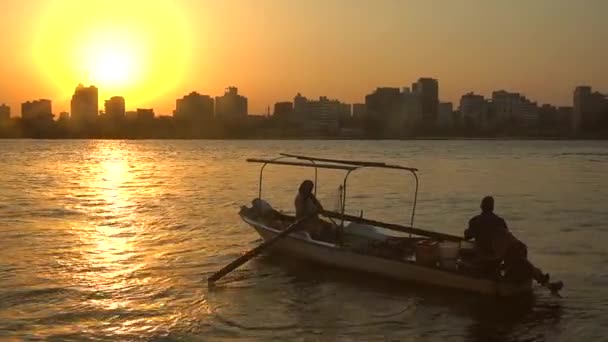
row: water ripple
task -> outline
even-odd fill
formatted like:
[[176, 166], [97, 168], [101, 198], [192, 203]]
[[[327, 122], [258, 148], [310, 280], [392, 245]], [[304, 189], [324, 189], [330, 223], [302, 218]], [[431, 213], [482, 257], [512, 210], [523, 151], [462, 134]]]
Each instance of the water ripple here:
[[[605, 241], [608, 195], [607, 142], [395, 141], [37, 141], [0, 141], [0, 153], [3, 157], [0, 199], [0, 338], [34, 340], [211, 340], [222, 339], [269, 340], [453, 340], [457, 341], [602, 340], [608, 300]], [[563, 299], [556, 299], [539, 289], [533, 298], [503, 302], [475, 296], [392, 282], [358, 274], [351, 274], [270, 255], [252, 261], [227, 276], [214, 290], [207, 290], [206, 278], [244, 252], [260, 244], [259, 236], [240, 221], [237, 210], [257, 195], [258, 167], [244, 162], [244, 158], [274, 156], [277, 151], [388, 162], [419, 167], [421, 184], [415, 224], [461, 235], [471, 215], [476, 213], [482, 195], [494, 194], [498, 210], [515, 233], [528, 244], [531, 259], [566, 284]], [[366, 172], [349, 177], [347, 211], [357, 216], [362, 209], [367, 217], [405, 223], [409, 220], [413, 188], [399, 172], [376, 173]], [[301, 179], [312, 177], [310, 172], [269, 167], [264, 195], [277, 208], [293, 212], [293, 195]], [[336, 205], [340, 174], [320, 172], [319, 195], [327, 207]]]

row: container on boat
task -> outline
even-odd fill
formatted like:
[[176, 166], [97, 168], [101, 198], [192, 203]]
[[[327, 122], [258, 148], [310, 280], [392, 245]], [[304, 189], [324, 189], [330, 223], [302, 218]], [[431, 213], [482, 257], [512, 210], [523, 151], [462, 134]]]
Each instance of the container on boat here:
[[458, 243], [448, 242], [443, 242], [438, 244], [438, 249], [439, 261], [441, 268], [452, 270], [455, 270], [459, 267], [457, 262], [459, 257], [460, 246]]
[[436, 241], [428, 240], [421, 240], [416, 243], [415, 254], [416, 259], [416, 263], [426, 266], [436, 266], [439, 260], [439, 255], [438, 244]]

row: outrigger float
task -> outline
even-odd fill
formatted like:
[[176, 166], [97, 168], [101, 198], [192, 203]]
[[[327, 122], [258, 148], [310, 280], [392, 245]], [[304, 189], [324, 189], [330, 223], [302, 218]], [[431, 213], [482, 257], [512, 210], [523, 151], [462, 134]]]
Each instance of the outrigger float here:
[[[532, 291], [532, 279], [514, 283], [504, 278], [489, 278], [481, 275], [469, 267], [462, 256], [472, 249], [472, 245], [459, 236], [415, 228], [414, 224], [419, 184], [416, 168], [393, 165], [381, 162], [373, 162], [319, 158], [290, 154], [281, 154], [275, 159], [246, 159], [249, 162], [262, 164], [259, 177], [259, 192], [251, 207], [242, 206], [239, 214], [243, 221], [255, 229], [264, 240], [265, 244], [238, 259], [210, 279], [210, 283], [218, 279], [261, 251], [266, 243], [273, 244], [270, 248], [274, 251], [329, 266], [415, 283], [468, 291], [486, 295], [509, 296], [521, 295]], [[339, 211], [323, 211], [321, 215], [330, 219], [338, 226], [339, 238], [335, 241], [315, 239], [305, 230], [295, 230], [296, 218], [273, 209], [262, 197], [264, 171], [267, 165], [302, 167], [314, 169], [315, 193], [319, 168], [345, 171], [342, 187]], [[346, 214], [346, 195], [347, 183], [350, 173], [366, 168], [401, 170], [412, 175], [415, 182], [413, 202], [409, 225], [387, 223], [371, 219]], [[391, 230], [399, 233], [390, 234]], [[339, 224], [333, 220], [339, 220]]]

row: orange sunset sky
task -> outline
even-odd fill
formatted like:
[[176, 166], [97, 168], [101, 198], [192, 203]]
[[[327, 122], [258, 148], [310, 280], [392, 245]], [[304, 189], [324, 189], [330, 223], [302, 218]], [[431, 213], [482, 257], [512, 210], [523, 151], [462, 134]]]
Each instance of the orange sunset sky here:
[[0, 5], [2, 32], [0, 36], [0, 102], [11, 105], [13, 117], [20, 114], [19, 104], [27, 99], [52, 98], [54, 113], [69, 110], [69, 99], [77, 83], [94, 84], [100, 88], [100, 102], [114, 95], [125, 95], [128, 109], [153, 106], [158, 114], [171, 114], [177, 98], [193, 90], [212, 95], [221, 95], [225, 87], [235, 85], [248, 98], [250, 113], [262, 113], [277, 101], [291, 100], [298, 91], [309, 97], [323, 95], [349, 102], [364, 102], [364, 96], [378, 86], [406, 86], [422, 75], [440, 79], [440, 99], [457, 102], [461, 94], [472, 90], [487, 95], [497, 88], [518, 91], [541, 103], [569, 105], [575, 85], [586, 84], [608, 93], [608, 0], [517, 0], [503, 1], [481, 0], [372, 1], [360, 0], [230, 0], [216, 1], [194, 0], [25, 0], [1, 0]]

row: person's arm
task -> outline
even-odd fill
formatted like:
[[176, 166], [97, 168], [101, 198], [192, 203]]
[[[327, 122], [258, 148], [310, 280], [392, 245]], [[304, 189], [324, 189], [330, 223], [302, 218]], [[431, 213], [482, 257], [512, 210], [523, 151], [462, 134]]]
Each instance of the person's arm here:
[[508, 232], [509, 230], [505, 220], [501, 218], [501, 222], [502, 226], [503, 229]]
[[296, 196], [294, 203], [296, 214], [296, 218], [298, 219], [303, 217], [304, 215], [304, 209], [303, 202], [301, 196], [297, 195], [299, 196]]
[[319, 212], [323, 211], [324, 210], [322, 205], [321, 204], [316, 198], [315, 196], [311, 194], [311, 199]]
[[465, 240], [470, 240], [476, 237], [477, 235], [477, 225], [475, 221], [475, 218], [474, 218], [469, 221], [469, 226], [464, 232], [464, 236]]

